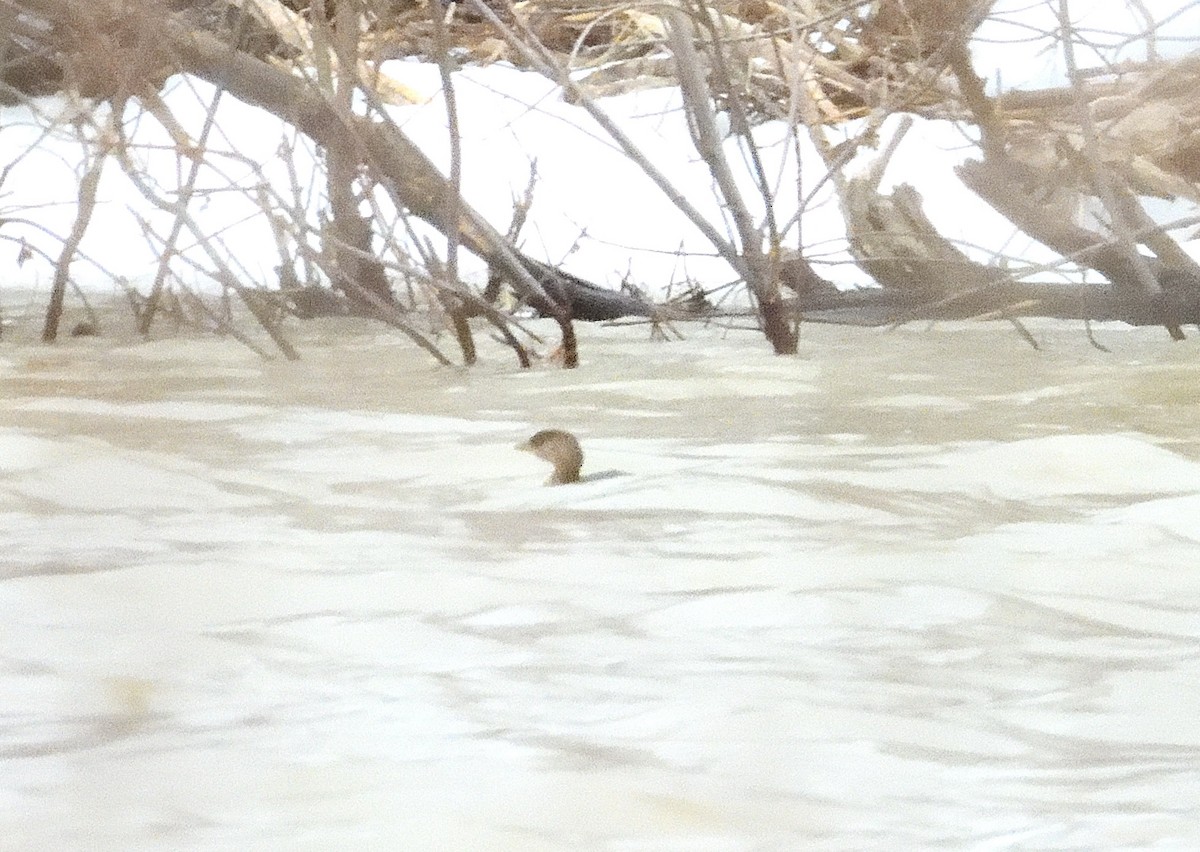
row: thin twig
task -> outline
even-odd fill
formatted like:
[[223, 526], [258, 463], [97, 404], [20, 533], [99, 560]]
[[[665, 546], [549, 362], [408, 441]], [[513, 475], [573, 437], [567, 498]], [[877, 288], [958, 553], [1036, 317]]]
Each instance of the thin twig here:
[[[175, 252], [179, 237], [183, 230], [183, 219], [182, 212], [186, 210], [194, 194], [200, 171], [204, 163], [203, 156], [192, 157], [188, 173], [176, 197], [175, 205], [178, 210], [160, 256], [151, 289], [141, 315], [138, 319], [138, 332], [144, 336], [149, 333], [165, 283], [171, 258]], [[223, 90], [217, 89], [207, 109], [200, 135], [193, 148], [201, 153], [206, 150], [208, 138], [215, 124], [217, 111], [222, 99]]]

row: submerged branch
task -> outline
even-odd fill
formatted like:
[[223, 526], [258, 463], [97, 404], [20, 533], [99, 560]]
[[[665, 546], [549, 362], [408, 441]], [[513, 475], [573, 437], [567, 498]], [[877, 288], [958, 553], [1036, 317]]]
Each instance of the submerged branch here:
[[41, 340], [47, 343], [55, 342], [59, 324], [63, 310], [66, 288], [68, 283], [70, 266], [91, 221], [95, 207], [98, 185], [107, 157], [106, 149], [101, 149], [81, 179], [78, 190], [76, 216], [70, 233], [63, 244], [62, 250], [56, 262], [50, 301], [47, 308]]

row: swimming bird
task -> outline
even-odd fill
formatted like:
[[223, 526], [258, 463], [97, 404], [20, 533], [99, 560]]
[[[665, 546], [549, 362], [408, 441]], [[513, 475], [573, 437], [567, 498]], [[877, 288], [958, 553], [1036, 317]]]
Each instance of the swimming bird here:
[[517, 445], [516, 449], [529, 452], [553, 464], [554, 472], [547, 481], [546, 485], [559, 485], [579, 482], [583, 459], [583, 453], [577, 438], [569, 432], [556, 429], [540, 430], [527, 440]]

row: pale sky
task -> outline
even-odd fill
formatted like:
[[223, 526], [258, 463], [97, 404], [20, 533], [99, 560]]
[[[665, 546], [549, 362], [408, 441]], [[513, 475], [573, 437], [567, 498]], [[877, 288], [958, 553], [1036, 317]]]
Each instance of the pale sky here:
[[[1180, 56], [1200, 48], [1200, 3], [1195, 0], [1142, 0], [1136, 3], [1125, 0], [1072, 0], [1069, 5], [1072, 21], [1085, 44], [1076, 44], [1077, 60], [1081, 67], [1092, 67], [1123, 60], [1139, 60]], [[1058, 45], [1059, 7], [1057, 0], [998, 0], [988, 20], [977, 31], [972, 48], [977, 70], [995, 89], [998, 80], [1004, 88], [1038, 88], [1062, 85], [1066, 79], [1065, 65]], [[1139, 38], [1131, 42], [1130, 36], [1147, 30], [1147, 20], [1139, 9], [1150, 13], [1161, 24], [1152, 43]]]

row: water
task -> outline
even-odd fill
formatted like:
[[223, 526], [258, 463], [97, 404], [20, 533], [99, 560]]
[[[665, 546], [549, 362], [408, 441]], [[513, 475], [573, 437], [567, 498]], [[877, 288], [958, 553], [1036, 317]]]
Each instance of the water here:
[[[404, 340], [371, 326], [329, 321], [298, 329], [302, 363], [264, 362], [229, 341], [184, 338], [125, 345], [82, 339], [51, 347], [7, 341], [0, 349], [0, 695], [0, 848], [15, 849], [757, 850], [919, 848], [1192, 848], [1200, 842], [1200, 437], [1200, 374], [1193, 342], [1172, 345], [1161, 331], [1102, 329], [1107, 355], [1066, 325], [1034, 325], [1045, 350], [1033, 351], [999, 324], [873, 331], [806, 326], [799, 358], [773, 358], [757, 336], [688, 328], [685, 342], [651, 342], [643, 329], [582, 329], [582, 369], [520, 372], [500, 346], [484, 343], [485, 364], [469, 371], [439, 369]], [[550, 425], [578, 432], [591, 470], [623, 473], [583, 485], [545, 489], [546, 466], [512, 445]]]

